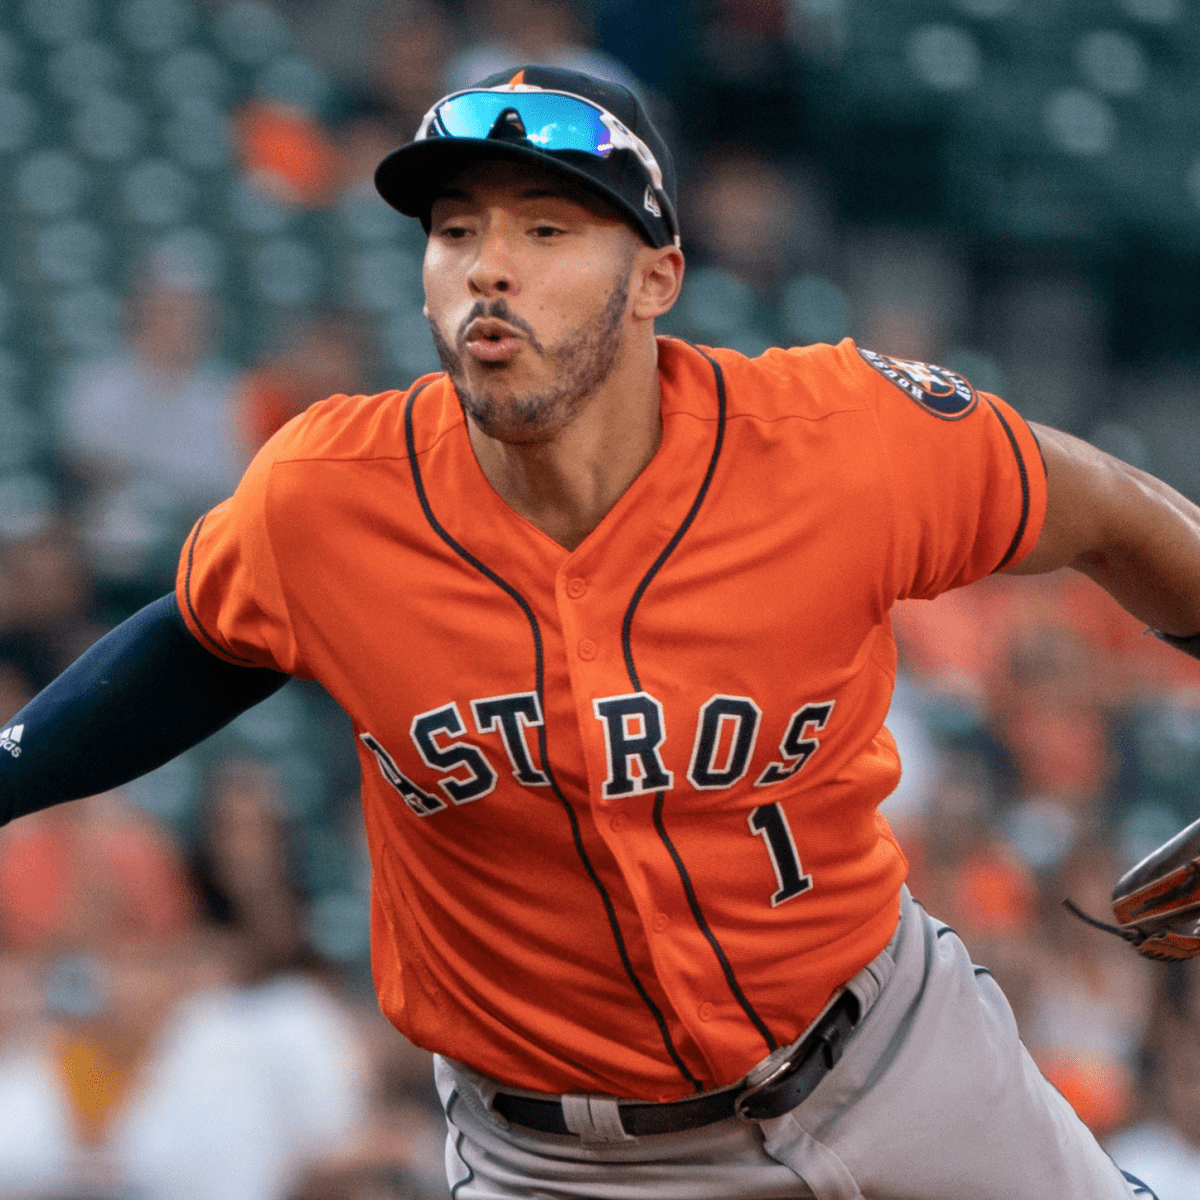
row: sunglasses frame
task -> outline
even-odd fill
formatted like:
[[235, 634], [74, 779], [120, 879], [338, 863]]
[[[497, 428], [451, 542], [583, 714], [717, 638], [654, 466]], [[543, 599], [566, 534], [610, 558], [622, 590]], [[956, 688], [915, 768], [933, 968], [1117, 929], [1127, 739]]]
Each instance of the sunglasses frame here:
[[[445, 96], [429, 109], [423, 118], [413, 141], [444, 137], [456, 138], [452, 133], [435, 131], [435, 125], [439, 124], [445, 129], [440, 120], [440, 111], [445, 105], [461, 96], [472, 95], [499, 95], [519, 93], [562, 96], [585, 106], [598, 115], [601, 122], [609, 132], [612, 149], [632, 151], [649, 176], [652, 188], [661, 201], [665, 221], [676, 245], [679, 245], [679, 235], [673, 208], [665, 192], [661, 166], [646, 143], [614, 115], [597, 103], [575, 93], [525, 84], [514, 84], [490, 88], [468, 88]], [[596, 151], [579, 150], [599, 158], [608, 157]], [[551, 147], [545, 152], [553, 152]]]

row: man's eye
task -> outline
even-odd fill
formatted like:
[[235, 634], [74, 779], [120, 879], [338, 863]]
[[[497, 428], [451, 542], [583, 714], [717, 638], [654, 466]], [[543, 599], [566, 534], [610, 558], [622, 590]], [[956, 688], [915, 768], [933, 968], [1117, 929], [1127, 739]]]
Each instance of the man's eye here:
[[440, 230], [440, 236], [456, 241], [469, 235], [469, 230], [467, 226], [460, 224], [447, 223], [442, 226]]
[[536, 238], [552, 238], [561, 234], [564, 231], [559, 227], [546, 224], [535, 226], [533, 232]]

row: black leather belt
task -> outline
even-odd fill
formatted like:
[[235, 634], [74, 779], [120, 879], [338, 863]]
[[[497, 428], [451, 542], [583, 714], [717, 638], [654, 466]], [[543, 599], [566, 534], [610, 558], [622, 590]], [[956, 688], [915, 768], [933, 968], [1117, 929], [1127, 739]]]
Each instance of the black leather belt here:
[[[736, 1116], [753, 1121], [781, 1116], [802, 1102], [840, 1058], [845, 1041], [859, 1019], [859, 1004], [853, 993], [841, 991], [802, 1040], [785, 1052], [775, 1052], [749, 1074], [740, 1086], [665, 1103], [619, 1101], [618, 1106], [622, 1128], [633, 1137], [687, 1131]], [[530, 1097], [498, 1092], [493, 1101], [494, 1110], [513, 1123], [545, 1133], [570, 1135], [560, 1099]]]

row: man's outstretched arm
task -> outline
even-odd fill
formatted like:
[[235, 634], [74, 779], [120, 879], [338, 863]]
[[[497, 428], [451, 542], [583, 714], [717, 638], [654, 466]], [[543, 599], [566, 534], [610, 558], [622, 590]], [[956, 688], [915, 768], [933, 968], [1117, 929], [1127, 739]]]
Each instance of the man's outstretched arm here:
[[[1033, 425], [1046, 464], [1048, 493], [1045, 523], [1035, 549], [1009, 573], [1032, 574], [1069, 566], [1086, 574], [1117, 599], [1124, 608], [1156, 631], [1188, 640], [1200, 633], [1200, 508], [1157, 479], [1059, 431]], [[1200, 640], [1187, 650], [1200, 655]]]
[[[1036, 548], [1013, 571], [1030, 574], [1069, 565], [1094, 579], [1129, 611], [1178, 648], [1200, 659], [1200, 508], [1162, 482], [1062, 432], [1034, 426], [1047, 468], [1048, 497], [1046, 519]], [[1175, 961], [1200, 955], [1200, 824], [1198, 820], [1118, 879], [1113, 895], [1114, 926], [1096, 920], [1067, 903], [1078, 916], [1126, 937], [1145, 957]]]
[[276, 692], [290, 677], [270, 670], [230, 665], [206, 650], [185, 627], [173, 595], [168, 595], [141, 610], [101, 639], [2, 727], [8, 736], [0, 741], [0, 822], [59, 803], [109, 790], [151, 771], [218, 730], [242, 712]]

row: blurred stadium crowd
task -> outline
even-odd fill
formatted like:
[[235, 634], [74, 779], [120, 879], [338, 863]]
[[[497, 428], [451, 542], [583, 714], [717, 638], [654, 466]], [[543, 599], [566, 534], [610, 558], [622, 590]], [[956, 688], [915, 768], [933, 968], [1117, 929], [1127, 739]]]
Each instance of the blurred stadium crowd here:
[[[1035, 418], [1085, 436], [1200, 499], [1200, 95], [1200, 10], [1182, 0], [283, 0], [9, 0], [0, 14], [0, 718], [14, 712], [104, 630], [171, 587], [178, 548], [195, 517], [229, 492], [253, 450], [290, 416], [328, 394], [404, 386], [438, 364], [421, 311], [422, 232], [375, 197], [371, 171], [439, 95], [512, 63], [575, 64], [638, 88], [677, 151], [688, 280], [664, 332], [746, 351], [850, 336], [883, 353], [950, 365]], [[0, 1194], [77, 1200], [125, 1197], [254, 1200], [441, 1196], [440, 1125], [425, 1058], [385, 1024], [374, 1006], [367, 955], [368, 880], [349, 723], [320, 689], [295, 682], [205, 744], [125, 790], [29, 817], [0, 831]], [[885, 808], [911, 858], [913, 893], [954, 925], [1007, 989], [1034, 1057], [1104, 1140], [1166, 1200], [1200, 1196], [1200, 971], [1143, 962], [1120, 942], [1063, 914], [1064, 896], [1103, 917], [1114, 878], [1200, 812], [1200, 665], [1164, 648], [1083, 579], [994, 580], [894, 614], [903, 667], [892, 720], [907, 776]]]

